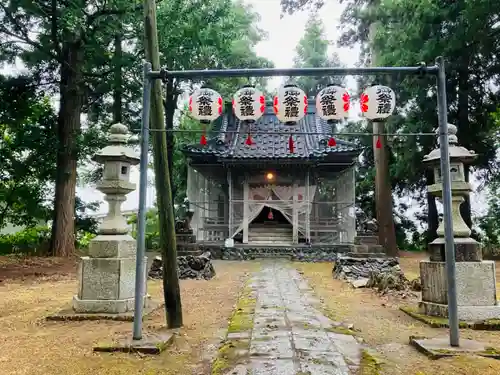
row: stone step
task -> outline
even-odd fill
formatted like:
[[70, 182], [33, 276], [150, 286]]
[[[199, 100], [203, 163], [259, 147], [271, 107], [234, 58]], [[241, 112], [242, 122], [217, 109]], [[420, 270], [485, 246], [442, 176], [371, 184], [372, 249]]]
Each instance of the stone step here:
[[383, 246], [379, 245], [377, 245], [369, 244], [371, 245], [365, 244], [361, 245], [354, 245], [354, 252], [361, 253], [382, 253], [384, 250]]
[[383, 253], [346, 253], [342, 255], [342, 258], [347, 258], [345, 259], [352, 258], [360, 259], [373, 258], [388, 258], [387, 254]]
[[377, 236], [356, 236], [354, 239], [354, 243], [358, 245], [379, 245], [378, 238]]
[[280, 241], [266, 240], [252, 240], [254, 241], [249, 241], [249, 244], [247, 245], [259, 245], [278, 246], [293, 246], [292, 241], [287, 242], [279, 240]]
[[276, 242], [290, 243], [294, 242], [292, 236], [281, 237], [271, 236], [258, 236], [254, 237], [249, 237], [249, 242], [257, 241], [264, 242]]
[[255, 259], [264, 258], [283, 258], [290, 259], [292, 254], [290, 253], [253, 253], [252, 255]]
[[290, 233], [259, 233], [251, 232], [248, 234], [249, 238], [292, 238], [294, 234]]
[[198, 256], [203, 254], [203, 252], [201, 251], [178, 251], [177, 254], [177, 256]]
[[292, 233], [294, 229], [290, 228], [281, 228], [257, 227], [249, 227], [249, 232], [257, 232], [262, 233], [260, 232], [269, 233]]

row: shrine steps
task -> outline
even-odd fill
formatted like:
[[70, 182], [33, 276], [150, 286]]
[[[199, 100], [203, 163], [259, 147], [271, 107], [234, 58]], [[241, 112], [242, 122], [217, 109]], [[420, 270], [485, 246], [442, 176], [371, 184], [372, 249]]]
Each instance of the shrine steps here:
[[265, 223], [263, 224], [250, 224], [249, 229], [248, 240], [249, 244], [262, 245], [273, 245], [290, 246], [293, 242], [293, 233], [292, 226], [288, 224], [283, 224]]

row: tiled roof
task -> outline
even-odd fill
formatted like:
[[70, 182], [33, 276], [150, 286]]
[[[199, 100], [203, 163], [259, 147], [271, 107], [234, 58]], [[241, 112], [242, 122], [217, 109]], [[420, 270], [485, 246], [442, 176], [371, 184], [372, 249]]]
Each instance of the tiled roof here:
[[[211, 138], [206, 146], [196, 145], [189, 145], [184, 148], [184, 153], [203, 155], [212, 155], [220, 159], [296, 159], [323, 158], [331, 154], [347, 153], [352, 154], [358, 154], [362, 151], [354, 144], [336, 138], [337, 146], [328, 148], [327, 143], [331, 126], [323, 120], [316, 117], [314, 102], [309, 102], [307, 115], [296, 125], [291, 126], [281, 123], [273, 113], [272, 105], [268, 105], [264, 115], [249, 129], [247, 123], [242, 123], [231, 114], [226, 114], [223, 119], [217, 127], [218, 131], [213, 138]], [[293, 135], [294, 145], [294, 153], [289, 152], [289, 136]], [[251, 147], [245, 144], [249, 130], [254, 143]], [[293, 134], [306, 132], [319, 133], [323, 134]], [[270, 131], [274, 134], [264, 134]]]

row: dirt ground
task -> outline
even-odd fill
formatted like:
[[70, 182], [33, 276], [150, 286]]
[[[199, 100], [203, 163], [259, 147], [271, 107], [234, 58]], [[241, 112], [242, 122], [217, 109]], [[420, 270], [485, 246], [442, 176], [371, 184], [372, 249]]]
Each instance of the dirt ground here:
[[[416, 306], [419, 296], [413, 300], [397, 300], [393, 298], [382, 298], [369, 289], [354, 289], [344, 282], [332, 279], [332, 265], [327, 263], [295, 263], [295, 265], [309, 281], [325, 306], [337, 320], [353, 323], [355, 328], [360, 330], [359, 336], [363, 338], [368, 346], [376, 350], [384, 362], [382, 369], [382, 374], [387, 375], [467, 375], [486, 375], [500, 374], [500, 361], [472, 356], [451, 358], [434, 361], [428, 359], [407, 344], [410, 335], [430, 337], [442, 336], [447, 337], [448, 329], [435, 329], [417, 321], [400, 311], [397, 307], [404, 305]], [[500, 348], [500, 333], [469, 330], [460, 330], [461, 338], [474, 339], [488, 344], [492, 347]], [[425, 256], [405, 253], [401, 258], [401, 266], [410, 279], [419, 276], [419, 262]], [[497, 274], [500, 268], [500, 263], [497, 261]]]
[[[184, 317], [184, 325], [175, 341], [175, 345], [164, 353], [156, 357], [121, 354], [93, 354], [92, 344], [131, 335], [132, 322], [46, 322], [44, 317], [70, 305], [72, 297], [77, 288], [75, 273], [75, 259], [16, 259], [1, 257], [0, 262], [0, 319], [0, 366], [2, 375], [100, 375], [142, 374], [153, 375], [193, 374], [200, 375], [209, 374], [210, 364], [223, 336], [240, 288], [252, 270], [259, 266], [255, 263], [233, 262], [213, 262], [218, 276], [209, 281], [181, 280], [181, 288]], [[159, 310], [145, 319], [144, 326], [145, 332], [163, 329], [165, 320], [164, 310]], [[161, 299], [161, 281], [149, 281], [147, 290], [154, 298]]]

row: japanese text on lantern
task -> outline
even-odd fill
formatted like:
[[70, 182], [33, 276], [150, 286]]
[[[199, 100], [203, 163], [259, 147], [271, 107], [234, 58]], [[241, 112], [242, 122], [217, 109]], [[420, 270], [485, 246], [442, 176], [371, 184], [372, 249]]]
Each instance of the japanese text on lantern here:
[[213, 95], [212, 91], [202, 91], [198, 97], [197, 96], [198, 111], [198, 115], [203, 116], [211, 116], [212, 114], [212, 106], [213, 102], [214, 102], [212, 97]]
[[245, 90], [240, 93], [241, 94], [238, 99], [239, 104], [241, 105], [240, 109], [242, 117], [243, 116], [255, 116], [253, 96], [254, 92], [251, 90]]
[[335, 103], [336, 99], [335, 95], [338, 91], [334, 88], [327, 88], [324, 92], [320, 99], [321, 107], [323, 115], [324, 116], [333, 116], [337, 115], [337, 113]]
[[298, 103], [299, 105], [300, 101], [298, 97], [301, 94], [297, 91], [293, 90], [286, 90], [284, 95], [283, 104], [285, 105], [285, 109], [284, 116], [290, 118], [296, 117], [299, 116], [299, 108]]
[[377, 104], [378, 102], [377, 113], [380, 114], [387, 114], [391, 113], [392, 95], [392, 91], [390, 88], [384, 87], [380, 87], [382, 88], [378, 88], [376, 93], [377, 97]]

